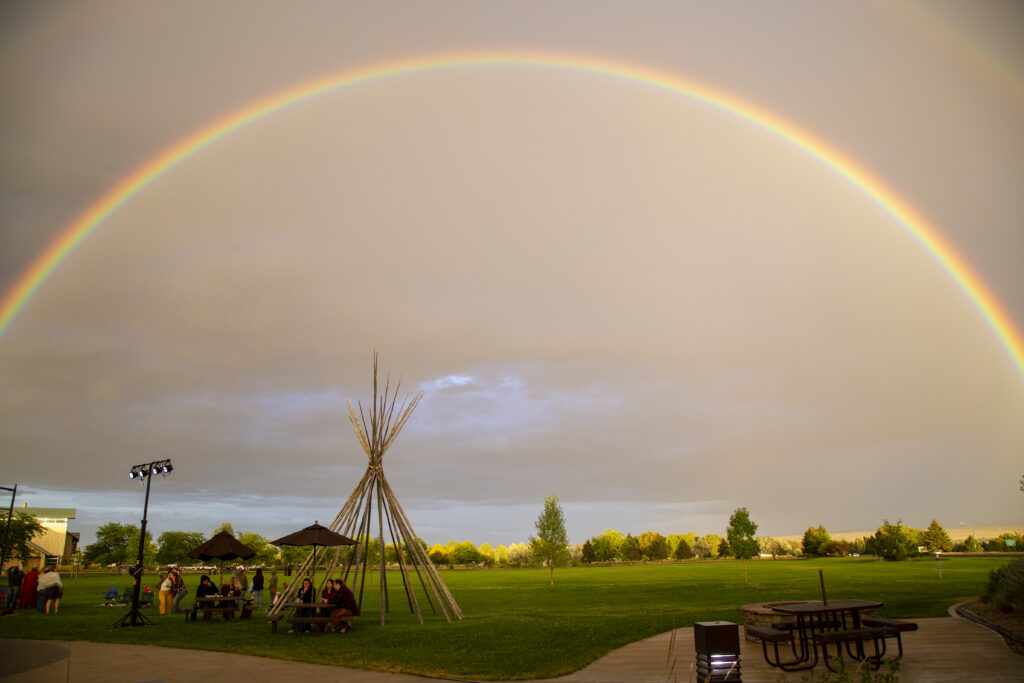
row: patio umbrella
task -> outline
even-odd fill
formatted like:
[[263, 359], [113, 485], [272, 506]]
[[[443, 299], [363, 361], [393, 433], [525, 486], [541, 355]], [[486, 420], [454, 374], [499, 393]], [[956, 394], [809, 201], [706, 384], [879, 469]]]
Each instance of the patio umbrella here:
[[316, 523], [303, 529], [270, 542], [273, 545], [278, 546], [282, 545], [295, 546], [313, 546], [313, 562], [312, 566], [315, 574], [316, 558], [316, 547], [321, 546], [357, 545], [357, 541]]
[[221, 531], [207, 541], [187, 552], [189, 556], [197, 559], [210, 560], [216, 559], [220, 561], [220, 580], [222, 585], [223, 561], [233, 559], [248, 559], [255, 556], [256, 552], [236, 539], [233, 535], [225, 531]]

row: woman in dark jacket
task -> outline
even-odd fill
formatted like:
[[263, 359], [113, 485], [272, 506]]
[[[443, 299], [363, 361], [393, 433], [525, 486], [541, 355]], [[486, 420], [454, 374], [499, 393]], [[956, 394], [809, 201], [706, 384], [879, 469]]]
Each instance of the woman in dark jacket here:
[[200, 608], [199, 599], [205, 597], [218, 595], [218, 589], [212, 584], [210, 577], [204, 574], [201, 578], [200, 584], [196, 591], [196, 602], [191, 615], [192, 620], [197, 620], [197, 613]]
[[253, 605], [255, 609], [261, 606], [262, 592], [264, 588], [264, 577], [261, 569], [257, 569], [251, 583], [251, 593], [253, 597]]
[[[315, 592], [310, 578], [304, 578], [296, 597], [299, 602], [306, 603], [313, 603], [315, 599]], [[297, 610], [297, 616], [304, 617], [313, 617], [313, 610], [309, 608], [301, 608]], [[296, 627], [300, 629], [300, 633], [308, 630], [308, 624], [296, 624]]]

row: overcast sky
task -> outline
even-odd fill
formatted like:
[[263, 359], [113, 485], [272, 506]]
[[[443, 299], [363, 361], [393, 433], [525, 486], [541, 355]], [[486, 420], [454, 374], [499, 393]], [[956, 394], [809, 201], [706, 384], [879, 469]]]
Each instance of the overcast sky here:
[[[190, 157], [111, 216], [64, 261], [0, 337], [0, 476], [31, 506], [76, 507], [84, 544], [101, 523], [140, 521], [144, 489], [126, 477], [131, 465], [171, 457], [175, 472], [152, 486], [150, 529], [209, 531], [222, 521], [272, 537], [334, 516], [364, 470], [366, 460], [347, 422], [345, 401], [370, 397], [372, 354], [424, 400], [383, 462], [389, 479], [421, 538], [509, 544], [527, 540], [546, 495], [560, 495], [574, 543], [604, 530], [722, 533], [733, 508], [746, 506], [764, 534], [792, 534], [821, 523], [835, 531], [876, 528], [884, 518], [925, 525], [1024, 525], [1024, 382], [999, 339], [952, 277], [894, 219], [833, 169], [749, 122], [690, 98], [627, 80], [549, 67], [474, 65], [389, 78], [335, 91], [256, 122]], [[1024, 320], [1024, 5], [1018, 2], [428, 2], [12, 2], [0, 4], [0, 285], [7, 292], [36, 258], [90, 203], [163, 149], [229, 112], [325, 73], [453, 51], [540, 51], [652, 69], [720, 90], [774, 113], [850, 156], [926, 217], [980, 275], [1020, 328]]]

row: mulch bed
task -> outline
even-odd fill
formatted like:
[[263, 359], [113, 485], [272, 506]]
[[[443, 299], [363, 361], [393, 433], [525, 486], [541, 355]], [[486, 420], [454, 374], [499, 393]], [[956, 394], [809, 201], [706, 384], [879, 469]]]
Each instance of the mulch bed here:
[[1002, 612], [980, 601], [973, 601], [962, 605], [958, 608], [960, 612], [968, 612], [981, 620], [997, 627], [1012, 634], [1012, 638], [1002, 634], [1009, 647], [1018, 654], [1024, 655], [1024, 613], [1016, 612]]

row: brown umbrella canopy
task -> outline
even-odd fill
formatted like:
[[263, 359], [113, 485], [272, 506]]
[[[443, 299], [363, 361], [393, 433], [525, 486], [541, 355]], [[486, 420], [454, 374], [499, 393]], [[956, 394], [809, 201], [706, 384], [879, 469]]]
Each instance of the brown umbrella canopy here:
[[255, 556], [256, 552], [236, 539], [233, 535], [225, 531], [221, 531], [206, 542], [188, 552], [189, 556], [197, 559], [210, 560], [216, 559], [220, 561], [220, 581], [223, 585], [223, 561], [234, 559], [248, 559]]
[[315, 574], [316, 568], [316, 547], [323, 546], [357, 545], [357, 541], [335, 532], [315, 522], [314, 524], [303, 529], [270, 542], [272, 545], [309, 546], [313, 546], [313, 561], [312, 566]]
[[356, 541], [316, 523], [303, 529], [270, 542], [272, 545], [307, 546], [327, 546], [356, 545]]
[[233, 535], [225, 531], [221, 531], [206, 542], [188, 552], [189, 556], [197, 559], [210, 560], [217, 559], [221, 560], [242, 559], [248, 559], [256, 555], [256, 552], [236, 539]]

